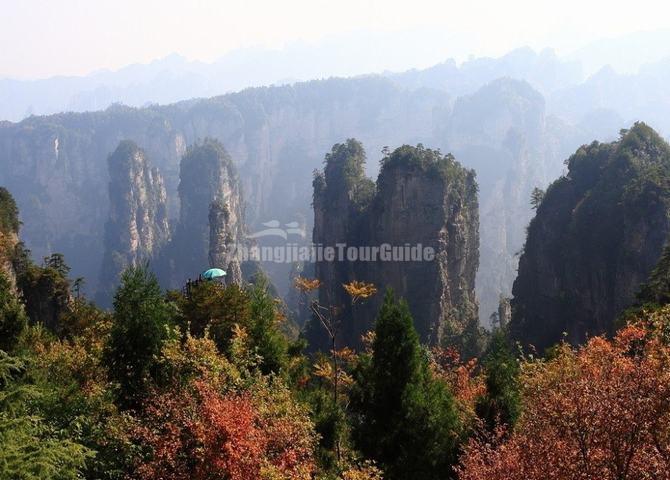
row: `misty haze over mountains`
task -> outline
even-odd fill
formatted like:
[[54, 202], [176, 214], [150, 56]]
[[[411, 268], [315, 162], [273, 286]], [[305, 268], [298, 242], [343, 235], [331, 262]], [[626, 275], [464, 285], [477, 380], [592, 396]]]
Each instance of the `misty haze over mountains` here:
[[[165, 104], [193, 98], [209, 97], [256, 86], [285, 84], [334, 76], [352, 76], [377, 73], [391, 78], [400, 85], [411, 88], [434, 88], [446, 91], [453, 97], [470, 93], [496, 78], [505, 77], [526, 80], [547, 98], [549, 111], [576, 121], [593, 110], [604, 108], [613, 110], [625, 120], [651, 114], [652, 119], [659, 117], [658, 104], [667, 101], [665, 81], [670, 75], [670, 29], [630, 34], [592, 43], [566, 55], [558, 55], [549, 49], [534, 51], [527, 47], [520, 48], [498, 58], [474, 58], [462, 49], [476, 41], [441, 32], [374, 33], [354, 32], [326, 38], [317, 44], [294, 43], [281, 50], [251, 48], [232, 51], [213, 63], [190, 61], [176, 53], [147, 64], [134, 64], [115, 71], [98, 71], [85, 76], [62, 76], [32, 80], [0, 79], [0, 120], [18, 121], [30, 115], [46, 115], [67, 111], [79, 112], [101, 110], [115, 103], [138, 107], [152, 103]], [[461, 62], [451, 59], [438, 63], [438, 59], [451, 57], [468, 60]], [[404, 71], [409, 65], [421, 65], [428, 67]], [[432, 45], [430, 49], [416, 48], [417, 44]]]
[[[209, 136], [223, 143], [240, 172], [247, 223], [252, 232], [268, 220], [299, 221], [309, 233], [313, 225], [311, 176], [333, 144], [356, 137], [368, 151], [367, 174], [375, 177], [382, 147], [419, 143], [451, 153], [466, 167], [475, 169], [480, 192], [480, 258], [476, 284], [482, 322], [498, 307], [499, 295], [509, 296], [526, 227], [533, 214], [528, 198], [535, 187], [544, 188], [565, 171], [564, 160], [581, 145], [596, 140], [609, 141], [636, 120], [644, 120], [665, 136], [670, 135], [670, 43], [670, 30], [623, 37], [612, 44], [620, 47], [616, 67], [636, 72], [619, 74], [615, 68], [595, 64], [602, 47], [598, 43], [564, 58], [549, 50], [517, 49], [499, 58], [472, 59], [459, 64], [453, 59], [427, 68], [294, 83], [290, 79], [306, 79], [331, 74], [356, 74], [380, 64], [353, 53], [348, 72], [337, 71], [336, 53], [345, 56], [352, 52], [328, 44], [323, 49], [302, 47], [280, 51], [248, 50], [231, 53], [213, 64], [189, 62], [176, 54], [147, 65], [133, 65], [115, 72], [101, 72], [85, 77], [63, 77], [34, 81], [0, 80], [0, 116], [17, 120], [25, 115], [65, 111], [85, 112], [30, 117], [18, 123], [0, 122], [0, 183], [11, 185], [24, 219], [23, 238], [37, 256], [63, 251], [71, 261], [74, 273], [86, 277], [89, 292], [97, 292], [103, 253], [99, 250], [109, 208], [107, 158], [121, 140], [131, 140], [144, 150], [165, 179], [167, 214], [172, 222], [179, 216], [179, 162], [187, 147]], [[290, 264], [264, 266], [281, 293], [287, 293]], [[646, 41], [649, 45], [638, 59], [633, 55]], [[265, 89], [246, 87], [273, 84]]]

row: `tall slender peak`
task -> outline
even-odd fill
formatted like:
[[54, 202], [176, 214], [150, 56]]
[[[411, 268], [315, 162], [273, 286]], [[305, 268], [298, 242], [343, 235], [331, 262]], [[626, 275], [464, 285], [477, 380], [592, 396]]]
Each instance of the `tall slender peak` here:
[[[336, 145], [326, 159], [325, 172], [316, 172], [314, 184], [315, 243], [325, 246], [335, 246], [339, 243], [364, 252], [387, 245], [401, 250], [403, 255], [413, 248], [413, 253], [405, 258], [361, 258], [356, 261], [336, 257], [334, 261], [318, 261], [315, 266], [316, 276], [321, 282], [319, 293], [320, 303], [335, 307], [341, 312], [342, 333], [339, 341], [344, 345], [358, 345], [362, 334], [371, 328], [370, 319], [374, 317], [382, 295], [377, 295], [362, 304], [353, 305], [342, 285], [356, 280], [374, 284], [381, 290], [390, 287], [407, 300], [422, 341], [431, 344], [447, 343], [477, 327], [478, 309], [474, 291], [474, 280], [478, 263], [478, 219], [477, 186], [473, 172], [460, 166], [453, 157], [421, 146], [402, 146], [384, 157], [376, 185], [363, 176], [360, 150]], [[309, 334], [316, 346], [323, 348], [324, 338], [317, 325], [312, 325]]]
[[126, 140], [119, 143], [118, 147], [108, 158], [109, 177], [109, 213], [105, 228], [105, 250], [101, 275], [102, 293], [108, 297], [111, 289], [117, 283], [120, 273], [126, 268], [154, 258], [169, 238], [169, 229], [167, 211], [167, 197], [163, 178], [157, 169], [152, 167], [146, 153], [133, 142]]
[[567, 160], [568, 172], [548, 188], [529, 227], [526, 243], [519, 262], [519, 274], [513, 286], [511, 333], [525, 345], [533, 345], [541, 351], [564, 338], [575, 344], [582, 343], [590, 336], [614, 333], [617, 316], [636, 301], [636, 296], [645, 282], [658, 283], [652, 272], [661, 258], [670, 233], [670, 147], [653, 129], [642, 123], [636, 123], [632, 128], [622, 131], [618, 141], [606, 144], [595, 142], [580, 148]]
[[180, 163], [180, 181], [178, 190], [181, 207], [179, 224], [181, 228], [195, 228], [206, 231], [208, 223], [208, 213], [211, 203], [217, 201], [225, 202], [231, 195], [239, 194], [239, 185], [237, 173], [230, 156], [222, 144], [216, 140], [208, 138], [203, 141], [190, 146], [187, 150]]
[[243, 209], [242, 194], [237, 172], [230, 156], [222, 144], [210, 138], [189, 147], [180, 162], [180, 181], [178, 189], [180, 204], [180, 214], [173, 240], [162, 257], [161, 266], [167, 271], [163, 273], [169, 287], [178, 288], [189, 278], [196, 278], [203, 271], [210, 267], [222, 268], [228, 272], [228, 281], [239, 283], [242, 279], [239, 262], [230, 257], [236, 245], [243, 243], [245, 228]]
[[443, 155], [438, 151], [418, 146], [406, 145], [398, 148], [383, 160], [377, 183], [377, 192], [371, 213], [370, 232], [374, 244], [419, 245], [434, 251], [434, 260], [416, 262], [380, 262], [377, 269], [378, 282], [388, 278], [389, 285], [406, 297], [415, 318], [415, 323], [423, 341], [432, 344], [457, 345], [471, 354], [479, 348], [471, 343], [477, 340], [478, 304], [475, 294], [475, 278], [479, 264], [479, 221], [478, 190], [474, 171], [463, 168], [451, 154]]
[[229, 195], [226, 201], [216, 200], [210, 205], [209, 216], [209, 266], [215, 268], [223, 268], [227, 274], [227, 282], [241, 285], [243, 280], [240, 262], [235, 256], [236, 250], [242, 240], [242, 232], [241, 209], [239, 203], [239, 195]]
[[[313, 199], [315, 214], [314, 241], [320, 243], [336, 244], [339, 240], [345, 238], [355, 219], [356, 214], [364, 210], [370, 202], [374, 192], [374, 183], [369, 179], [365, 177], [365, 169], [366, 155], [361, 143], [354, 139], [349, 139], [344, 143], [334, 145], [329, 153], [325, 157], [325, 166], [322, 172], [316, 171], [314, 175], [313, 186], [314, 190]], [[328, 223], [323, 223], [324, 216], [328, 216]]]

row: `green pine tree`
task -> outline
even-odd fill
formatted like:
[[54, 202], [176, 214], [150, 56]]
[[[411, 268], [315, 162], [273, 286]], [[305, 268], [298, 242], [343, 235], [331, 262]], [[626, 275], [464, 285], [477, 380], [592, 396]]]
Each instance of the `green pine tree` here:
[[287, 360], [288, 343], [278, 324], [279, 314], [275, 301], [268, 291], [268, 280], [263, 276], [259, 276], [250, 291], [251, 303], [251, 321], [250, 336], [253, 346], [261, 358], [260, 369], [265, 374], [273, 372], [277, 373], [285, 367]]
[[171, 318], [171, 308], [164, 298], [155, 275], [148, 270], [148, 264], [140, 266], [130, 267], [122, 274], [121, 283], [114, 297], [113, 325], [106, 354], [111, 378], [119, 384], [119, 404], [124, 407], [135, 407], [158, 375], [156, 360], [161, 351], [164, 340], [168, 337]]
[[427, 355], [420, 345], [407, 304], [403, 301], [396, 302], [392, 292], [388, 291], [376, 321], [375, 337], [371, 361], [363, 372], [359, 372], [352, 406], [359, 414], [354, 433], [355, 440], [364, 455], [374, 459], [383, 467], [387, 480], [420, 480], [442, 479], [450, 475], [451, 467], [455, 463], [459, 434], [459, 424], [453, 398], [445, 385], [433, 378], [429, 371]]
[[488, 429], [493, 431], [496, 426], [503, 425], [513, 427], [520, 413], [521, 403], [518, 381], [519, 371], [519, 363], [509, 347], [507, 338], [502, 330], [497, 330], [493, 334], [490, 346], [483, 362], [485, 374], [486, 394], [477, 401], [476, 408], [477, 415], [485, 422]]
[[0, 350], [0, 479], [23, 480], [71, 480], [80, 479], [87, 459], [94, 453], [82, 445], [64, 436], [63, 432], [56, 430], [38, 415], [33, 415], [29, 408], [32, 400], [46, 393], [41, 391], [35, 385], [27, 385], [22, 380], [25, 370], [25, 364], [21, 359], [10, 356]]
[[667, 244], [664, 248], [660, 258], [651, 273], [647, 282], [641, 285], [640, 291], [637, 295], [637, 303], [641, 305], [646, 304], [650, 306], [661, 306], [670, 303], [670, 244]]
[[207, 334], [215, 341], [220, 352], [224, 353], [228, 351], [233, 334], [233, 326], [237, 325], [248, 330], [250, 325], [250, 300], [248, 292], [235, 284], [225, 286], [217, 282], [204, 281], [196, 284], [191, 287], [187, 295], [176, 294], [176, 303], [179, 309], [178, 323], [183, 332], [189, 331], [194, 337], [201, 337]]
[[4, 274], [0, 271], [0, 350], [7, 352], [11, 352], [15, 346], [21, 333], [23, 332], [27, 325], [27, 319], [23, 307], [10, 289], [10, 282]]
[[6, 188], [0, 186], [0, 233], [6, 234], [10, 232], [18, 232], [20, 224], [18, 214], [18, 209], [15, 200]]
[[537, 210], [541, 204], [543, 199], [545, 195], [545, 191], [537, 187], [536, 187], [532, 190], [531, 194], [530, 203], [533, 210]]

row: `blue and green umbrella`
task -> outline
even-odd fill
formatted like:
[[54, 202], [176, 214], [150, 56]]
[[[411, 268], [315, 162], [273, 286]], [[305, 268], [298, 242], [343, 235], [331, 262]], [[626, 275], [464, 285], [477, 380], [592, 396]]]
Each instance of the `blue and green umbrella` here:
[[217, 268], [211, 268], [202, 273], [202, 278], [209, 280], [215, 279], [218, 278], [223, 277], [227, 274], [224, 270]]

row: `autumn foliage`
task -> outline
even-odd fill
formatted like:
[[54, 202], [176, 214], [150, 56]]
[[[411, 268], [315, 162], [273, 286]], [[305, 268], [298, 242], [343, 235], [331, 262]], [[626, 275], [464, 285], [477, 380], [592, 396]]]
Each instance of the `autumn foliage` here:
[[295, 288], [304, 293], [313, 291], [317, 289], [322, 285], [319, 279], [311, 279], [300, 276], [295, 278], [294, 283]]
[[370, 298], [372, 296], [378, 291], [374, 284], [355, 280], [348, 283], [342, 285], [345, 290], [350, 296], [352, 299], [352, 303], [358, 302], [358, 300]]
[[310, 423], [305, 414], [293, 405], [267, 403], [278, 399], [268, 391], [263, 391], [263, 395], [247, 392], [222, 395], [205, 382], [196, 381], [190, 391], [156, 395], [146, 408], [146, 422], [136, 431], [141, 443], [149, 447], [147, 459], [137, 467], [136, 478], [148, 480], [210, 480], [309, 479], [315, 468], [312, 458], [313, 442]]
[[471, 424], [475, 418], [475, 406], [478, 399], [485, 394], [486, 388], [482, 376], [477, 373], [478, 364], [477, 359], [463, 360], [457, 350], [453, 348], [445, 348], [436, 347], [432, 351], [430, 366], [433, 374], [447, 385], [454, 396], [459, 412], [460, 419], [463, 424]]
[[[628, 324], [612, 339], [597, 337], [578, 348], [563, 344], [548, 350], [546, 358], [524, 357], [509, 340], [503, 327], [491, 334], [484, 356], [464, 360], [454, 348], [421, 346], [407, 303], [387, 293], [373, 330], [363, 337], [361, 351], [337, 347], [338, 309], [312, 302], [312, 312], [331, 335], [331, 349], [305, 356], [303, 341], [287, 339], [279, 326], [282, 311], [263, 283], [241, 288], [206, 284], [189, 292], [163, 295], [155, 279], [141, 268], [129, 269], [117, 294], [114, 312], [104, 312], [82, 299], [71, 302], [56, 331], [26, 323], [12, 339], [11, 353], [0, 352], [0, 478], [147, 480], [440, 480], [623, 480], [670, 479], [670, 306], [641, 306], [627, 313]], [[354, 303], [375, 294], [375, 286], [361, 282], [343, 285]], [[298, 279], [303, 294], [318, 288], [318, 280]], [[5, 300], [18, 301], [1, 281]]]
[[577, 351], [565, 345], [558, 347], [551, 360], [526, 362], [523, 366], [521, 380], [523, 411], [518, 424], [508, 438], [500, 430], [491, 437], [471, 440], [461, 461], [460, 480], [513, 480], [576, 479], [611, 480], [670, 478], [670, 349], [655, 326], [648, 322], [624, 327], [613, 340], [594, 338]]

